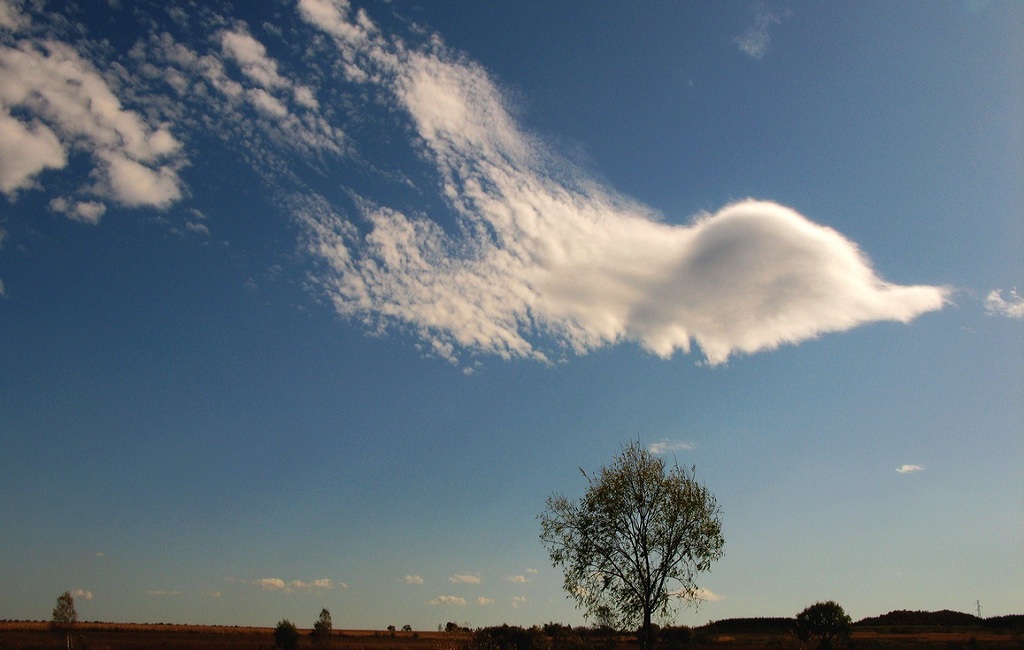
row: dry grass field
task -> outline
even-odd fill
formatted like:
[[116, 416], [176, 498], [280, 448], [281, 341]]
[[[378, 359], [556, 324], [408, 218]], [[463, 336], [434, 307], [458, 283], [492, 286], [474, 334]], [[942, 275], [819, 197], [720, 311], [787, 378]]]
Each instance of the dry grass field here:
[[[160, 650], [183, 649], [208, 650], [273, 650], [273, 628], [174, 625], [170, 624], [127, 624], [82, 622], [76, 627], [75, 650]], [[979, 629], [922, 630], [881, 628], [865, 629], [855, 629], [848, 645], [850, 649], [890, 648], [912, 650], [938, 649], [947, 650], [983, 648], [1024, 648], [1024, 638], [1019, 632]], [[472, 633], [451, 633], [432, 631], [406, 632], [335, 630], [329, 646], [333, 650], [475, 650]], [[789, 634], [751, 631], [724, 634], [697, 630], [689, 644], [682, 646], [670, 642], [658, 644], [666, 650], [689, 648], [749, 648], [776, 650], [801, 648], [800, 643]], [[0, 622], [0, 650], [52, 650], [64, 648], [64, 638], [53, 636], [46, 622]], [[628, 650], [638, 646], [630, 637], [570, 644], [555, 640], [539, 650], [581, 650], [592, 647], [602, 650]], [[299, 649], [311, 650], [315, 647], [308, 630], [301, 630]]]

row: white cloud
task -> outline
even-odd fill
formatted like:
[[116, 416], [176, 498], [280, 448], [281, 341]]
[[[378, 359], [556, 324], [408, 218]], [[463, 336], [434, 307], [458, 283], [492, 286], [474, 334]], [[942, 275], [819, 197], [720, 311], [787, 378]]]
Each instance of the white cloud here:
[[[177, 169], [185, 161], [180, 154], [180, 144], [163, 124], [149, 124], [141, 114], [123, 108], [120, 100], [94, 65], [68, 44], [54, 40], [26, 40], [0, 48], [0, 144], [0, 189], [9, 196], [18, 189], [35, 186], [38, 174], [45, 168], [60, 169], [66, 165], [67, 147], [86, 152], [92, 157], [94, 183], [82, 190], [127, 206], [146, 206], [165, 208], [183, 196]], [[12, 117], [8, 110], [14, 108], [33, 117], [27, 122]]]
[[716, 602], [724, 599], [724, 597], [706, 588], [701, 587], [696, 589], [693, 595], [698, 600], [712, 602]]
[[20, 0], [0, 0], [0, 28], [14, 31], [22, 28], [28, 23], [27, 18], [21, 13], [22, 3]]
[[507, 576], [507, 580], [514, 583], [526, 583], [530, 581], [524, 576], [520, 575], [515, 575], [513, 576]]
[[465, 574], [456, 574], [448, 578], [449, 582], [456, 583], [478, 584], [481, 582], [481, 578], [477, 575]]
[[277, 578], [264, 578], [255, 580], [253, 584], [267, 590], [283, 590], [287, 588], [287, 586], [284, 580]]
[[147, 595], [160, 597], [169, 596], [178, 596], [183, 595], [184, 592], [177, 590], [148, 590], [145, 592]]
[[12, 199], [18, 190], [35, 187], [36, 176], [46, 169], [59, 169], [65, 167], [67, 160], [65, 149], [51, 129], [37, 120], [27, 123], [13, 117], [5, 110], [0, 110], [0, 190]]
[[653, 454], [664, 454], [679, 451], [690, 451], [696, 448], [694, 444], [685, 442], [665, 439], [658, 442], [652, 443], [647, 449]]
[[91, 591], [84, 589], [77, 589], [71, 592], [73, 597], [85, 600], [93, 600], [93, 594]]
[[770, 46], [771, 38], [769, 31], [772, 27], [781, 23], [784, 14], [766, 8], [758, 5], [755, 12], [754, 22], [744, 33], [733, 40], [742, 52], [756, 59], [762, 59]]
[[106, 205], [100, 202], [92, 201], [78, 201], [72, 202], [65, 198], [61, 197], [56, 197], [49, 202], [49, 206], [51, 210], [61, 213], [74, 220], [94, 225], [99, 223], [100, 219], [106, 210]]
[[209, 227], [202, 223], [187, 221], [184, 227], [189, 231], [200, 235], [209, 236], [210, 232]]
[[521, 596], [517, 596], [512, 598], [511, 604], [513, 608], [518, 608], [522, 604], [526, 603], [526, 597]]
[[254, 581], [252, 584], [260, 587], [265, 590], [279, 590], [290, 593], [296, 590], [302, 590], [309, 591], [314, 589], [331, 590], [337, 587], [345, 589], [349, 587], [344, 583], [335, 583], [332, 579], [326, 578], [320, 578], [310, 581], [296, 580], [292, 580], [288, 582], [279, 578], [264, 578]]
[[266, 47], [241, 28], [235, 30], [222, 32], [221, 37], [222, 50], [239, 65], [244, 75], [260, 86], [267, 89], [276, 89], [290, 86], [290, 82], [279, 74], [277, 62], [267, 56]]
[[529, 568], [525, 570], [527, 571], [526, 572], [530, 574], [538, 574], [539, 572], [537, 569]]
[[424, 580], [421, 576], [417, 575], [407, 575], [402, 578], [402, 580], [405, 584], [412, 585], [420, 585], [424, 584]]
[[369, 231], [365, 234], [327, 205], [311, 201], [295, 214], [308, 227], [310, 252], [328, 264], [316, 280], [340, 313], [380, 329], [395, 325], [409, 326], [437, 355], [454, 361], [464, 351], [546, 360], [632, 340], [664, 359], [697, 344], [710, 364], [725, 363], [733, 354], [768, 350], [876, 321], [909, 322], [922, 313], [943, 308], [948, 291], [938, 286], [898, 286], [882, 280], [856, 245], [834, 230], [814, 223], [794, 210], [768, 201], [744, 200], [678, 226], [579, 173], [518, 126], [507, 111], [501, 93], [481, 67], [445, 50], [436, 36], [418, 50], [382, 34], [362, 10], [352, 16], [346, 2], [303, 0], [299, 9], [305, 19], [334, 38], [339, 58], [362, 74], [348, 73], [350, 80], [380, 85], [409, 117], [424, 156], [434, 163], [445, 197], [461, 219], [458, 237], [446, 233], [436, 222], [364, 200], [359, 205]]
[[432, 605], [452, 605], [461, 606], [466, 604], [465, 598], [447, 595], [442, 595], [426, 603]]
[[1020, 296], [1015, 288], [1009, 291], [1008, 298], [1004, 298], [1002, 294], [1002, 290], [992, 290], [986, 297], [985, 302], [986, 314], [1011, 318], [1024, 318], [1024, 297]]
[[475, 600], [477, 604], [483, 606], [490, 605], [494, 603], [494, 599], [489, 598], [485, 597], [479, 597]]
[[923, 469], [925, 468], [919, 465], [909, 464], [904, 464], [895, 470], [899, 473], [904, 474], [917, 472], [925, 470]]

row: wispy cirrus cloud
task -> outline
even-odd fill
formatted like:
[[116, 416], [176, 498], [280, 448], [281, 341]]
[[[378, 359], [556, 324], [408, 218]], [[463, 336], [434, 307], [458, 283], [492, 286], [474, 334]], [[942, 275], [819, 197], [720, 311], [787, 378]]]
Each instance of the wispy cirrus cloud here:
[[663, 439], [663, 440], [653, 443], [648, 446], [648, 450], [653, 454], [657, 455], [671, 453], [679, 451], [690, 451], [696, 448], [694, 444], [675, 440]]
[[310, 233], [309, 251], [328, 265], [314, 279], [341, 313], [380, 328], [402, 324], [430, 343], [435, 353], [455, 361], [461, 351], [546, 360], [632, 340], [665, 359], [696, 344], [711, 364], [725, 363], [731, 355], [769, 350], [879, 320], [906, 322], [944, 305], [948, 290], [932, 286], [900, 286], [881, 279], [856, 245], [831, 228], [816, 224], [792, 209], [769, 201], [743, 200], [678, 225], [577, 171], [517, 124], [506, 108], [502, 93], [482, 67], [446, 49], [437, 34], [419, 49], [381, 32], [367, 14], [337, 0], [302, 0], [298, 7], [304, 19], [331, 37], [348, 81], [379, 87], [408, 118], [423, 156], [434, 164], [442, 194], [461, 219], [458, 238], [424, 215], [410, 215], [365, 198], [358, 203], [368, 234], [329, 205], [312, 203], [295, 211]]
[[1008, 296], [1004, 298], [1002, 290], [993, 290], [986, 296], [985, 303], [985, 310], [988, 315], [1005, 317], [1010, 318], [1024, 318], [1024, 297], [1020, 296], [1015, 288], [1008, 291]]
[[783, 18], [789, 15], [787, 11], [770, 9], [762, 5], [757, 5], [755, 9], [754, 22], [740, 35], [733, 39], [741, 51], [755, 59], [762, 59], [770, 47], [771, 41], [770, 30], [775, 26], [781, 24]]
[[895, 470], [899, 473], [902, 474], [916, 473], [917, 472], [924, 471], [924, 467], [919, 465], [913, 464], [904, 464], [899, 467]]

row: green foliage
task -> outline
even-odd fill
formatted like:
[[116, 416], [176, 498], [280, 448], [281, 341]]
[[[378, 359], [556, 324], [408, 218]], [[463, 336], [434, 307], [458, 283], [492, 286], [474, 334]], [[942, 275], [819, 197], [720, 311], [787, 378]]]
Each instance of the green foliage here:
[[824, 650], [831, 648], [838, 642], [845, 642], [849, 637], [852, 624], [851, 618], [846, 614], [842, 607], [833, 601], [815, 603], [798, 614], [796, 618], [796, 629], [798, 637], [803, 641], [818, 639], [818, 647]]
[[70, 630], [77, 623], [78, 617], [75, 607], [74, 599], [69, 591], [66, 591], [58, 597], [52, 613], [51, 627], [57, 630], [63, 631]]
[[289, 619], [284, 619], [277, 624], [274, 632], [275, 646], [284, 650], [294, 650], [298, 647], [299, 635], [297, 627]]
[[641, 626], [641, 650], [647, 650], [653, 644], [652, 615], [669, 616], [677, 603], [697, 600], [696, 576], [721, 557], [724, 540], [721, 533], [720, 511], [714, 496], [678, 465], [667, 467], [664, 459], [644, 450], [638, 442], [627, 445], [613, 463], [592, 477], [583, 472], [589, 486], [579, 503], [560, 495], [549, 496], [545, 512], [540, 517], [542, 526], [541, 539], [548, 549], [553, 565], [564, 567], [564, 588], [591, 617], [619, 629]]
[[314, 623], [311, 634], [317, 647], [325, 648], [329, 645], [333, 627], [330, 611], [323, 607], [318, 618]]

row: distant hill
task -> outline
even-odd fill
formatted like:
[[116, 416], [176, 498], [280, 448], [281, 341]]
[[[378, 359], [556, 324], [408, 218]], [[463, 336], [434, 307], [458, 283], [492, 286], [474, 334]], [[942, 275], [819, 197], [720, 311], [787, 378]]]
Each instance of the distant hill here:
[[855, 626], [872, 627], [967, 627], [971, 626], [1000, 627], [1016, 627], [1024, 623], [1024, 615], [1001, 616], [988, 619], [983, 619], [971, 614], [947, 610], [931, 612], [921, 611], [895, 610], [881, 616], [866, 618], [856, 622]]

